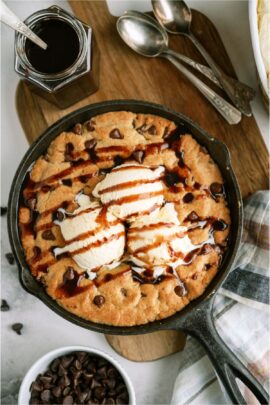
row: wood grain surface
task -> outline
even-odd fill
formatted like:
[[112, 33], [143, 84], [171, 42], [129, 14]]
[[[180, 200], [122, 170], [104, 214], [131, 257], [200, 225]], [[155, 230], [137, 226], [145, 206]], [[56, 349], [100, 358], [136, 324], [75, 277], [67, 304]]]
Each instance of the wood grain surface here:
[[[136, 99], [145, 100], [162, 104], [186, 115], [193, 119], [213, 136], [225, 142], [230, 151], [234, 169], [239, 182], [243, 198], [256, 190], [268, 188], [268, 153], [254, 118], [243, 117], [238, 125], [230, 126], [205, 99], [168, 61], [157, 58], [150, 59], [137, 55], [124, 44], [118, 35], [115, 26], [116, 18], [110, 15], [104, 1], [91, 1], [70, 1], [70, 3], [75, 15], [93, 27], [101, 53], [100, 70], [100, 87], [98, 92], [67, 109], [61, 110], [35, 95], [31, 93], [25, 83], [21, 82], [18, 87], [16, 97], [16, 102], [18, 114], [29, 143], [33, 142], [50, 125], [68, 113], [88, 104], [111, 99]], [[185, 340], [184, 334], [177, 331], [165, 331], [146, 335], [131, 337], [107, 336], [108, 341], [117, 352], [132, 360], [139, 361], [153, 360], [175, 352], [183, 348]], [[223, 69], [231, 76], [235, 76], [233, 68], [217, 31], [207, 17], [197, 11], [193, 11], [192, 30]], [[170, 36], [170, 47], [200, 62], [205, 63], [203, 59], [188, 39], [180, 36]], [[197, 74], [214, 89], [225, 97], [224, 93], [206, 79]]]

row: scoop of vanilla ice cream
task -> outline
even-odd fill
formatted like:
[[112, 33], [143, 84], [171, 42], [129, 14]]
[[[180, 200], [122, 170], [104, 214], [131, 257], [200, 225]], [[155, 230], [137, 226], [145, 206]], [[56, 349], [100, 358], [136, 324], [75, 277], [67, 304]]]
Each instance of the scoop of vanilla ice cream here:
[[88, 270], [97, 269], [102, 266], [109, 264], [120, 259], [124, 252], [125, 244], [125, 230], [124, 225], [105, 208], [100, 207], [99, 203], [90, 201], [89, 197], [85, 195], [79, 195], [77, 201], [80, 207], [70, 214], [67, 214], [63, 221], [55, 221], [60, 227], [62, 235], [65, 241], [65, 247], [53, 249], [55, 256], [68, 252], [78, 265], [84, 269]]
[[110, 206], [107, 208], [112, 214], [119, 218], [132, 220], [132, 217], [138, 214], [145, 214], [159, 208], [162, 204], [164, 200], [164, 191], [162, 182], [160, 178], [165, 168], [161, 166], [153, 170], [148, 167], [134, 163], [129, 163], [115, 167], [102, 181], [98, 183], [93, 191], [94, 196], [101, 199], [102, 204]]
[[186, 254], [195, 248], [187, 234], [187, 228], [180, 225], [174, 205], [174, 203], [167, 203], [154, 215], [148, 216], [144, 216], [133, 222], [129, 229], [127, 237], [127, 244], [130, 258], [136, 265], [145, 267], [162, 266], [169, 266], [174, 268], [183, 263], [183, 259]]

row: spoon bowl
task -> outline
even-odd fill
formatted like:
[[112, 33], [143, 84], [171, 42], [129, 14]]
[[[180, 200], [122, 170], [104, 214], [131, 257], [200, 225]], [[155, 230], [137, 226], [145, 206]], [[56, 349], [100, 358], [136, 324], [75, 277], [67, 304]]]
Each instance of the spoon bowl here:
[[179, 32], [189, 34], [190, 32], [190, 26], [192, 18], [192, 14], [189, 8], [183, 1], [167, 0], [152, 0], [153, 9], [156, 16], [158, 20], [166, 29], [169, 33], [174, 34], [179, 34]]
[[118, 32], [121, 37], [126, 44], [136, 52], [144, 56], [149, 57], [156, 57], [166, 50], [167, 46], [168, 39], [156, 25], [152, 24], [150, 20], [146, 19], [138, 18], [139, 17], [128, 13], [126, 13], [118, 19], [116, 24]]

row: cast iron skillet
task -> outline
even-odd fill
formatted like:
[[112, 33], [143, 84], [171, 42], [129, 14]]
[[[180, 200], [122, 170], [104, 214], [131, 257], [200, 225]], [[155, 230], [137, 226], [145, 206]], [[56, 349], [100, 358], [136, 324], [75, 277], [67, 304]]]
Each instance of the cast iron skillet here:
[[[212, 319], [212, 307], [215, 293], [231, 268], [240, 242], [242, 226], [242, 203], [239, 188], [231, 164], [230, 157], [227, 147], [221, 142], [211, 137], [202, 129], [188, 118], [162, 106], [142, 101], [124, 100], [114, 100], [90, 105], [71, 113], [57, 122], [46, 130], [44, 134], [33, 143], [24, 157], [15, 175], [12, 185], [9, 199], [8, 228], [11, 246], [18, 265], [21, 284], [28, 292], [36, 296], [55, 312], [64, 318], [78, 325], [97, 332], [108, 334], [125, 335], [142, 334], [164, 329], [180, 329], [198, 339], [208, 353], [216, 372], [232, 402], [239, 404], [246, 403], [236, 383], [236, 378], [241, 379], [263, 404], [268, 403], [268, 396], [263, 388], [229, 349], [218, 335]], [[47, 148], [53, 139], [63, 131], [70, 129], [76, 123], [86, 121], [90, 118], [103, 112], [126, 110], [138, 113], [146, 113], [159, 115], [173, 121], [178, 125], [182, 125], [194, 136], [197, 141], [208, 149], [211, 155], [218, 164], [224, 178], [228, 201], [231, 212], [232, 224], [229, 246], [218, 273], [206, 290], [203, 295], [192, 302], [180, 312], [166, 319], [132, 327], [118, 327], [90, 322], [68, 312], [47, 295], [42, 287], [32, 276], [25, 261], [23, 249], [20, 241], [18, 225], [18, 209], [22, 184], [27, 172], [32, 164]]]

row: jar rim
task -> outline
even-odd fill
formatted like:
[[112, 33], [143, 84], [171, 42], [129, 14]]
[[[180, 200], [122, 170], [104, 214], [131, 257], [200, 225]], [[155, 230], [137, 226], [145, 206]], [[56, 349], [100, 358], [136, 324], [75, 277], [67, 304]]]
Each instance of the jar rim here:
[[76, 33], [79, 41], [79, 51], [76, 60], [66, 69], [56, 73], [46, 73], [38, 71], [31, 63], [27, 57], [25, 50], [26, 38], [23, 34], [16, 32], [15, 37], [15, 50], [16, 54], [19, 59], [22, 66], [28, 73], [28, 75], [32, 75], [37, 79], [51, 81], [63, 79], [73, 74], [82, 64], [86, 56], [87, 48], [86, 50], [87, 37], [82, 23], [75, 17], [65, 11], [58, 6], [53, 6], [48, 9], [38, 11], [28, 17], [24, 22], [32, 30], [34, 26], [41, 21], [53, 19], [63, 21], [71, 26]]

